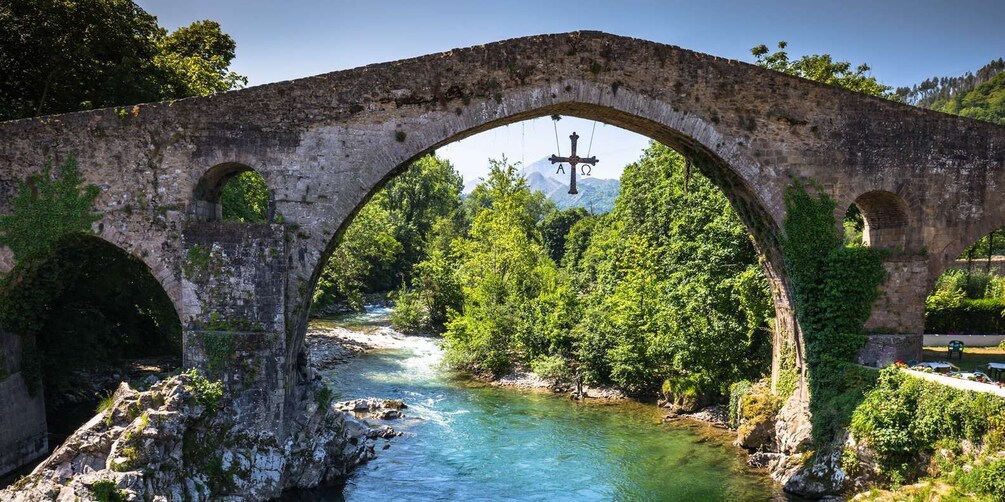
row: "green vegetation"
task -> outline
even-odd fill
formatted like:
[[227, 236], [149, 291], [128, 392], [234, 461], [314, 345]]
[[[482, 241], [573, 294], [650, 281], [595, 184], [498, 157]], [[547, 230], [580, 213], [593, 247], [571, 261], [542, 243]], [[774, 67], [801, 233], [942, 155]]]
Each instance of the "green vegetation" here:
[[[952, 482], [958, 492], [981, 495], [990, 500], [1004, 500], [1002, 487], [1005, 462], [995, 456], [996, 452], [1005, 450], [1005, 399], [992, 394], [963, 391], [913, 377], [895, 368], [882, 370], [877, 386], [866, 394], [865, 398], [853, 413], [850, 429], [854, 436], [874, 451], [881, 474], [896, 486], [926, 474], [937, 474]], [[934, 473], [921, 457], [935, 455], [937, 466]]]
[[222, 220], [227, 221], [250, 223], [267, 223], [269, 218], [268, 214], [269, 208], [269, 196], [268, 187], [263, 177], [255, 171], [246, 171], [228, 180], [223, 188], [220, 201], [222, 208]]
[[125, 502], [128, 498], [124, 491], [120, 490], [115, 482], [111, 480], [97, 480], [91, 486], [91, 490], [97, 502]]
[[429, 258], [417, 264], [415, 270], [436, 272], [420, 274], [422, 287], [399, 295], [395, 323], [411, 325], [426, 308], [417, 301], [417, 293], [427, 288], [450, 292], [446, 323], [447, 359], [452, 365], [481, 373], [502, 374], [516, 365], [527, 366], [546, 377], [567, 381], [580, 373], [587, 382], [614, 384], [638, 395], [655, 397], [663, 390], [692, 397], [725, 397], [732, 381], [760, 377], [770, 356], [769, 319], [772, 305], [751, 241], [723, 195], [706, 177], [694, 173], [688, 182], [684, 159], [668, 148], [654, 143], [637, 165], [629, 166], [622, 179], [623, 190], [612, 214], [591, 217], [581, 210], [558, 211], [530, 189], [514, 165], [492, 160], [489, 174], [463, 204], [469, 226], [453, 227], [454, 237], [435, 239], [450, 245], [437, 245]]
[[28, 180], [18, 184], [17, 192], [11, 201], [11, 211], [7, 214], [0, 215], [0, 245], [9, 247], [19, 262], [41, 254], [53, 246], [56, 241], [68, 234], [79, 232], [91, 232], [91, 225], [99, 219], [99, 215], [93, 212], [94, 203], [100, 191], [96, 185], [87, 185], [81, 188], [83, 181], [77, 169], [75, 159], [70, 157], [60, 166], [58, 176], [54, 177], [50, 165], [46, 165], [43, 173], [31, 176]]
[[193, 368], [181, 374], [186, 377], [188, 381], [184, 386], [187, 391], [192, 392], [198, 403], [207, 408], [208, 413], [213, 414], [216, 410], [223, 393], [223, 383], [220, 381], [211, 381], [199, 374], [197, 370]]
[[891, 91], [891, 87], [881, 84], [873, 77], [866, 75], [870, 70], [869, 66], [865, 64], [860, 65], [853, 70], [850, 63], [834, 61], [830, 55], [805, 55], [795, 60], [791, 60], [786, 50], [787, 42], [782, 41], [777, 43], [777, 50], [772, 53], [766, 45], [760, 45], [751, 49], [751, 53], [755, 56], [755, 64], [769, 69], [836, 86], [859, 92], [890, 99], [898, 99], [896, 94]]
[[863, 326], [879, 293], [879, 288], [886, 276], [879, 251], [856, 245], [846, 246], [834, 220], [835, 202], [823, 193], [811, 195], [802, 184], [796, 183], [787, 192], [782, 252], [794, 295], [796, 310], [805, 343], [814, 438], [820, 445], [833, 440], [847, 425], [850, 412], [861, 396], [870, 375], [851, 364], [865, 340]]
[[53, 1], [11, 0], [0, 5], [0, 72], [5, 77], [0, 83], [0, 120], [164, 100], [224, 91], [243, 86], [246, 78], [229, 71], [228, 67], [235, 56], [236, 45], [231, 37], [222, 32], [218, 23], [211, 21], [197, 21], [170, 34], [158, 25], [156, 18], [129, 0]]
[[946, 272], [939, 278], [933, 291], [926, 300], [925, 331], [929, 333], [968, 333], [982, 334], [1005, 333], [1005, 279], [994, 274], [978, 270], [970, 271], [954, 269]]
[[992, 122], [1005, 123], [1005, 78], [1000, 77], [1005, 70], [1005, 60], [999, 57], [975, 72], [968, 72], [964, 75], [951, 77], [933, 77], [911, 87], [898, 88], [896, 92], [903, 100], [914, 105]]
[[205, 332], [201, 333], [204, 351], [207, 357], [207, 368], [211, 373], [216, 374], [226, 369], [231, 359], [234, 350], [233, 345], [233, 335], [229, 332]]
[[100, 414], [110, 409], [114, 406], [115, 401], [114, 396], [114, 392], [109, 392], [104, 396], [102, 397], [97, 406], [94, 413]]
[[[433, 265], [420, 270], [413, 270], [417, 263], [435, 254], [449, 252], [449, 236], [453, 229], [461, 224], [461, 177], [447, 161], [433, 156], [426, 156], [415, 162], [376, 193], [348, 226], [326, 264], [315, 293], [315, 306], [320, 309], [341, 305], [361, 310], [364, 294], [393, 291], [412, 284], [420, 291], [426, 290], [417, 286], [429, 282], [429, 276], [438, 273]], [[433, 313], [431, 323], [443, 325], [445, 313]], [[435, 299], [428, 297], [413, 299], [429, 306]], [[436, 297], [441, 293], [423, 293]]]
[[14, 269], [0, 280], [0, 324], [23, 338], [23, 375], [30, 389], [37, 390], [43, 379], [49, 388], [48, 397], [74, 387], [73, 370], [114, 362], [122, 358], [139, 357], [180, 351], [181, 327], [170, 301], [142, 262], [106, 242], [91, 236], [91, 224], [97, 219], [92, 209], [98, 188], [91, 186], [83, 187], [74, 162], [70, 160], [61, 167], [59, 177], [53, 180], [49, 170], [21, 184], [12, 200], [13, 212], [0, 217], [0, 242], [10, 247], [18, 261]]

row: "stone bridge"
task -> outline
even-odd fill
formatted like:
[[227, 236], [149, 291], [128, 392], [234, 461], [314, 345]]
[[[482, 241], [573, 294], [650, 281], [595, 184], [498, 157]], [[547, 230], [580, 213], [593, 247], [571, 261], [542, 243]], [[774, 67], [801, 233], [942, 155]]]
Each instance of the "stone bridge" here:
[[[776, 352], [782, 340], [793, 340], [801, 359], [802, 348], [776, 238], [785, 216], [784, 193], [795, 177], [815, 181], [838, 202], [837, 220], [855, 202], [865, 215], [867, 244], [892, 250], [885, 264], [890, 275], [867, 326], [876, 333], [859, 357], [867, 365], [920, 357], [925, 297], [937, 277], [969, 244], [1005, 222], [1005, 128], [896, 103], [785, 75], [747, 64], [647, 41], [591, 32], [522, 38], [203, 97], [0, 123], [0, 211], [7, 211], [17, 182], [72, 154], [87, 182], [99, 185], [97, 235], [145, 262], [171, 298], [184, 326], [184, 364], [204, 368], [216, 359], [228, 362], [220, 376], [257, 411], [246, 418], [282, 434], [294, 387], [306, 377], [304, 339], [312, 293], [323, 266], [348, 222], [377, 189], [419, 156], [481, 131], [536, 117], [559, 114], [593, 119], [639, 133], [675, 148], [696, 161], [723, 190], [754, 237], [771, 282], [777, 315]], [[27, 397], [14, 372], [0, 383], [0, 446], [4, 455], [30, 456], [39, 437], [32, 418], [40, 403]], [[269, 184], [271, 224], [220, 223], [220, 192], [227, 179], [248, 169], [259, 172]], [[9, 349], [5, 368], [17, 368], [17, 350]], [[207, 340], [229, 338], [224, 348]], [[7, 251], [3, 268], [14, 265]]]

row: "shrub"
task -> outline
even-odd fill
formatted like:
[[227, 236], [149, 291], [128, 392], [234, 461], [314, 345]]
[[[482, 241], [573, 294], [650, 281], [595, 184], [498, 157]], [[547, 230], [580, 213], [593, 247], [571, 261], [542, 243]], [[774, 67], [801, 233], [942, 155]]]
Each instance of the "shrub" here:
[[912, 377], [894, 367], [882, 371], [877, 386], [866, 394], [865, 398], [852, 414], [851, 433], [875, 450], [881, 470], [893, 479], [906, 479], [915, 474], [912, 470], [920, 453], [931, 452], [937, 444], [965, 440], [990, 446], [1000, 445], [1005, 429], [1005, 399], [991, 394], [960, 390]]
[[420, 302], [417, 294], [408, 290], [403, 287], [394, 297], [394, 309], [390, 316], [390, 320], [393, 327], [398, 330], [404, 332], [415, 332], [420, 330], [427, 326], [428, 322], [428, 318], [425, 313]]
[[98, 480], [91, 485], [91, 490], [94, 495], [95, 500], [99, 502], [123, 502], [127, 500], [125, 494], [119, 489], [114, 481], [105, 479], [107, 480]]
[[205, 377], [199, 374], [197, 370], [193, 368], [182, 374], [189, 379], [189, 383], [184, 385], [186, 390], [193, 393], [198, 403], [206, 407], [210, 414], [215, 413], [219, 400], [223, 394], [223, 384], [221, 381], [211, 382]]
[[571, 379], [571, 373], [566, 359], [559, 355], [553, 355], [549, 356], [541, 356], [531, 361], [530, 365], [533, 372], [542, 378], [555, 382], [564, 382]]
[[773, 422], [777, 413], [783, 404], [780, 398], [771, 391], [767, 381], [762, 381], [751, 387], [749, 392], [739, 399], [737, 412], [738, 422], [738, 436], [745, 437], [754, 429], [766, 422]]
[[750, 393], [753, 384], [747, 380], [741, 380], [730, 385], [729, 392], [729, 400], [728, 404], [729, 416], [729, 426], [733, 428], [737, 428], [739, 424], [740, 418], [739, 409], [740, 411], [740, 402], [743, 397]]
[[941, 294], [931, 296], [927, 303], [925, 319], [925, 333], [949, 333], [953, 332], [983, 334], [1005, 332], [1005, 300], [993, 298], [973, 300], [969, 299], [961, 299], [957, 302], [945, 302], [940, 300]]
[[991, 499], [997, 502], [1005, 502], [1005, 458], [998, 458], [977, 466], [964, 479], [963, 485], [973, 490], [978, 493], [990, 495]]

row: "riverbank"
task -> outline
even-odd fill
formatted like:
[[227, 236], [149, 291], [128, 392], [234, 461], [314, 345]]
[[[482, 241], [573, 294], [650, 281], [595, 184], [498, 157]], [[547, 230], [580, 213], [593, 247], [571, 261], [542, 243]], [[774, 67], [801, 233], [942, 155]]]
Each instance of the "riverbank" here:
[[[416, 335], [406, 335], [387, 326], [374, 324], [351, 325], [350, 329], [332, 321], [321, 320], [312, 323], [306, 335], [312, 364], [320, 370], [330, 370], [370, 351], [409, 349], [414, 345], [408, 340], [415, 337], [440, 339], [436, 336], [420, 334]], [[546, 379], [526, 369], [518, 369], [498, 378], [486, 378], [472, 375], [471, 379], [476, 382], [496, 387], [572, 396], [576, 390], [574, 384]], [[720, 405], [711, 405], [692, 412], [681, 412], [661, 407], [664, 421], [688, 420], [708, 424], [721, 429], [729, 429], [727, 411]], [[576, 399], [600, 401], [613, 404], [619, 401], [635, 401], [619, 389], [607, 386], [592, 386], [583, 384], [583, 396]], [[658, 406], [657, 404], [644, 402], [640, 404]]]

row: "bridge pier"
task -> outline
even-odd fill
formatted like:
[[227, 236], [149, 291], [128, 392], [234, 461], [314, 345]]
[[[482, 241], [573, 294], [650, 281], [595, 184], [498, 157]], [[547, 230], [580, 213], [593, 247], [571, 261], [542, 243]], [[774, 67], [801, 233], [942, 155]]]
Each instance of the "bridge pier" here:
[[284, 385], [287, 370], [286, 357], [285, 295], [287, 271], [286, 229], [281, 225], [194, 222], [187, 225], [183, 233], [184, 249], [181, 317], [184, 328], [184, 367], [197, 369], [224, 383], [226, 392], [235, 405], [233, 411], [239, 421], [254, 430], [278, 432], [282, 430], [285, 394]]
[[883, 262], [887, 273], [887, 279], [881, 288], [881, 295], [874, 305], [872, 312], [864, 327], [869, 334], [867, 343], [858, 353], [857, 362], [866, 366], [881, 367], [900, 361], [921, 361], [924, 327], [925, 300], [927, 296], [929, 280], [928, 257], [920, 254], [891, 255]]

